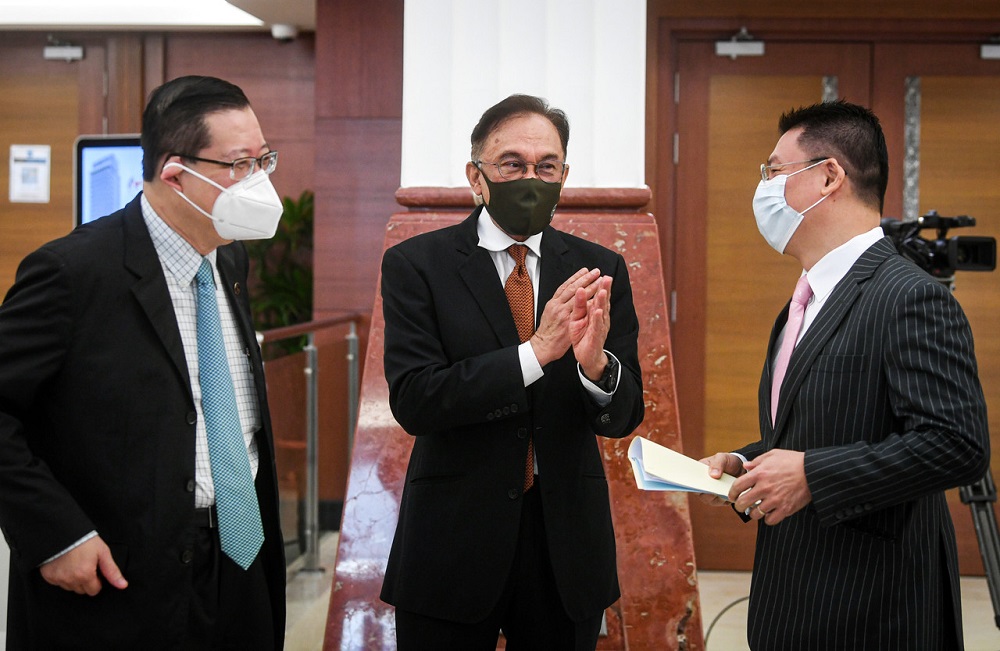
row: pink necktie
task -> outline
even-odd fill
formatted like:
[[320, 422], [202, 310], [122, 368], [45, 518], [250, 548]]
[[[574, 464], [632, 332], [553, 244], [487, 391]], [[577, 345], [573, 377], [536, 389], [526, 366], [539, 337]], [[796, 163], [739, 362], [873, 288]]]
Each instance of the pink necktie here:
[[772, 425], [775, 421], [777, 412], [779, 392], [794, 348], [800, 332], [807, 303], [812, 295], [812, 290], [808, 282], [806, 275], [802, 275], [796, 285], [791, 301], [783, 341], [775, 363], [771, 393], [771, 405]]

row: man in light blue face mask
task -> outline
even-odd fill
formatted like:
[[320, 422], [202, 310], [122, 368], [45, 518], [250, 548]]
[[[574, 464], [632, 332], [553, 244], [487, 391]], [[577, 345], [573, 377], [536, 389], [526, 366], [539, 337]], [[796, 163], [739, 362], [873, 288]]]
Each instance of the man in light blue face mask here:
[[971, 330], [963, 312], [947, 288], [899, 254], [879, 226], [888, 175], [887, 149], [879, 121], [867, 108], [834, 101], [791, 111], [780, 119], [781, 137], [761, 171], [752, 207], [761, 234], [774, 249], [796, 259], [803, 268], [792, 299], [775, 321], [759, 386], [760, 439], [738, 450], [704, 459], [715, 478], [725, 472], [737, 476], [728, 500], [745, 520], [759, 521], [748, 621], [748, 639], [753, 649], [963, 649], [960, 595], [954, 530], [943, 490], [977, 482], [989, 466], [989, 444], [985, 403], [977, 372]]
[[0, 521], [12, 552], [7, 641], [9, 648], [278, 649], [283, 646], [285, 574], [271, 428], [260, 353], [252, 326], [246, 289], [248, 257], [239, 240], [271, 236], [281, 214], [281, 204], [269, 179], [278, 162], [242, 89], [220, 79], [194, 76], [171, 80], [151, 93], [142, 121], [143, 191], [125, 207], [40, 248], [25, 259], [0, 310]]

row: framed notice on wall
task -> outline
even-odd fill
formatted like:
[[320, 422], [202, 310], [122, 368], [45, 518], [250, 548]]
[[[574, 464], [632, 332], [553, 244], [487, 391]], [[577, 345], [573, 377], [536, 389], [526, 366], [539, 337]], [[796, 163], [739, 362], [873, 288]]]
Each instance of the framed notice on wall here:
[[50, 145], [10, 145], [10, 159], [9, 198], [10, 202], [35, 203], [48, 203], [50, 199], [50, 181], [51, 149]]

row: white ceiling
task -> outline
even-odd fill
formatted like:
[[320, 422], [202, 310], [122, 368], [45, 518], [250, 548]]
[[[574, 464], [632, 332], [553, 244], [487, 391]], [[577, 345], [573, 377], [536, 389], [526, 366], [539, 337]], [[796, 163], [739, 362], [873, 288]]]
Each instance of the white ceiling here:
[[225, 0], [230, 4], [260, 19], [267, 25], [282, 24], [292, 25], [303, 31], [315, 31], [316, 0]]
[[0, 29], [129, 29], [265, 29], [274, 24], [288, 24], [302, 31], [315, 31], [315, 0], [25, 0], [0, 0]]

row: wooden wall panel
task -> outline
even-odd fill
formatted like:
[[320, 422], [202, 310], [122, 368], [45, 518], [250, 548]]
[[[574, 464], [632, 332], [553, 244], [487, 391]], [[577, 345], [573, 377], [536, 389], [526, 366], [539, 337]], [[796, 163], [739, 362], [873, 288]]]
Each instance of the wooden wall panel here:
[[[72, 148], [78, 125], [78, 64], [43, 60], [44, 38], [25, 35], [8, 39], [0, 50], [0, 173], [2, 192], [0, 196], [0, 301], [13, 283], [17, 266], [23, 257], [45, 242], [68, 233], [72, 225]], [[50, 199], [48, 203], [12, 203], [9, 198], [10, 160], [10, 145], [49, 145], [51, 149], [50, 168]]]
[[366, 3], [332, 0], [317, 4], [316, 81], [316, 141], [315, 314], [318, 319], [350, 311], [372, 311], [385, 224], [398, 207], [394, 198], [399, 185], [401, 158], [403, 0], [374, 0]]
[[402, 108], [403, 0], [371, 0], [362, 3], [351, 0], [326, 0], [317, 3], [317, 69], [323, 72], [317, 80], [317, 114], [318, 118], [401, 119]]
[[272, 148], [279, 150], [279, 166], [272, 179], [279, 195], [297, 197], [304, 189], [315, 189], [314, 162], [315, 158], [314, 135], [315, 112], [314, 91], [314, 39], [308, 33], [291, 42], [279, 42], [265, 32], [223, 34], [182, 33], [166, 35], [163, 56], [164, 80], [192, 74], [217, 76], [240, 86], [247, 95], [257, 116], [264, 134]]

